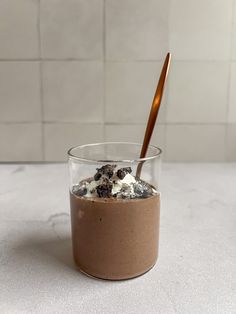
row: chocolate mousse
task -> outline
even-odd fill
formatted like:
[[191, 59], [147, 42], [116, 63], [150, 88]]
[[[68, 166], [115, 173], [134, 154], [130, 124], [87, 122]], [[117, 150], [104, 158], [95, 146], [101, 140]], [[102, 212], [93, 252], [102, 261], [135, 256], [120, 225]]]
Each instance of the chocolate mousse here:
[[132, 169], [129, 167], [117, 169], [117, 166], [108, 164], [98, 168], [94, 177], [85, 179], [73, 186], [71, 193], [70, 191], [73, 247], [74, 260], [81, 271], [98, 278], [115, 280], [126, 279], [138, 276], [144, 273], [154, 266], [158, 255], [159, 220], [160, 208], [160, 194], [153, 186], [142, 180], [135, 178], [132, 174]]

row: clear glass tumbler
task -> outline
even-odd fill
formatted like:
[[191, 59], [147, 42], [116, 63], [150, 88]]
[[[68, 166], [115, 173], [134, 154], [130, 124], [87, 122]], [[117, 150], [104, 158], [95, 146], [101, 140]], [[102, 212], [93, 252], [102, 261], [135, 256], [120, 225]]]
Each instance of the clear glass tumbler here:
[[[145, 158], [139, 159], [142, 144], [123, 142], [109, 142], [83, 145], [72, 148], [68, 151], [70, 179], [70, 193], [72, 236], [73, 252], [75, 263], [82, 272], [95, 277], [104, 279], [117, 280], [132, 278], [145, 273], [155, 265], [158, 254], [159, 230], [160, 204], [159, 178], [160, 174], [161, 150], [157, 147], [150, 145]], [[137, 168], [141, 163], [141, 173], [137, 176]]]

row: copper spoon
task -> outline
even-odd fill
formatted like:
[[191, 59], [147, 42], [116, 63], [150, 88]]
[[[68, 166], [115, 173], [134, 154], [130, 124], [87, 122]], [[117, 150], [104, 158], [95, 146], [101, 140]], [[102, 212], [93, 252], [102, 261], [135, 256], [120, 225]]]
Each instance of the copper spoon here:
[[[164, 89], [165, 84], [168, 73], [171, 58], [171, 54], [167, 53], [163, 67], [161, 73], [156, 90], [152, 104], [146, 129], [142, 147], [140, 155], [140, 158], [145, 158], [146, 154], [151, 138], [155, 124], [160, 106]], [[136, 177], [140, 179], [141, 169], [142, 171], [143, 162], [139, 162], [136, 173]]]

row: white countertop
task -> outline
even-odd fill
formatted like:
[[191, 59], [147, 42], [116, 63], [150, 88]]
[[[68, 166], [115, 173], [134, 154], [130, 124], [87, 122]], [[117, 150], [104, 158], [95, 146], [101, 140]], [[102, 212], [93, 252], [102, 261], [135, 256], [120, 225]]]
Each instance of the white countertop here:
[[67, 168], [64, 164], [30, 165], [4, 165], [0, 166], [0, 313], [39, 313], [120, 314], [178, 313], [183, 314], [228, 313], [236, 313], [236, 164], [164, 164], [162, 175], [162, 197], [160, 243], [160, 256], [157, 264], [152, 270], [141, 277], [131, 280], [119, 282], [96, 280], [79, 273], [75, 268], [72, 259], [71, 250]]

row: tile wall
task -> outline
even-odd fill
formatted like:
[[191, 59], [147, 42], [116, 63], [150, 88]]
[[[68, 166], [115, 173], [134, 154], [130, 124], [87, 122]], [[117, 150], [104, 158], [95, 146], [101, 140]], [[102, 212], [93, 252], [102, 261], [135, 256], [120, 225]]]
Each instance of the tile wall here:
[[236, 0], [230, 0], [99, 0], [0, 0], [0, 161], [62, 161], [66, 159], [66, 151], [71, 146], [84, 143], [104, 141], [141, 141], [153, 96], [163, 60], [167, 51], [172, 52], [173, 57], [168, 84], [152, 142], [163, 148], [165, 161], [236, 161]]

